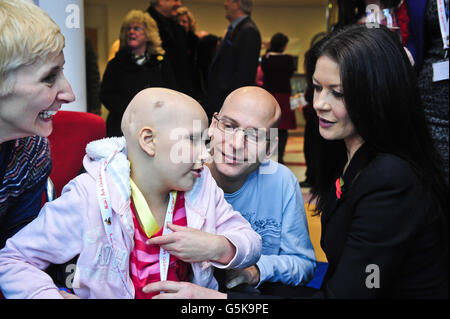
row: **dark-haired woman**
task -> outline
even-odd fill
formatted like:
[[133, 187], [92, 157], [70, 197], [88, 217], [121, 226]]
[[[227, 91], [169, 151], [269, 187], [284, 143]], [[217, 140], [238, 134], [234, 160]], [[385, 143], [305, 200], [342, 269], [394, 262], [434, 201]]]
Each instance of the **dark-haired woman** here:
[[[340, 143], [334, 150], [324, 149], [319, 169], [326, 167], [329, 175], [320, 175], [312, 189], [317, 201], [317, 210], [321, 215], [322, 230], [321, 245], [329, 263], [328, 269], [320, 290], [314, 293], [312, 297], [353, 299], [374, 298], [448, 298], [448, 239], [447, 235], [448, 189], [437, 162], [438, 155], [431, 141], [417, 87], [414, 71], [398, 38], [385, 27], [368, 29], [364, 26], [355, 25], [333, 34], [321, 41], [308, 58], [313, 60], [315, 67], [310, 75], [314, 88], [314, 108], [319, 119], [320, 133], [325, 140]], [[163, 282], [153, 284], [152, 289], [171, 291], [157, 298], [186, 297], [227, 298], [259, 297], [234, 293], [225, 295], [186, 283]], [[299, 286], [292, 296], [305, 297], [312, 294]]]
[[322, 288], [322, 294], [328, 297], [353, 298], [433, 298], [448, 297], [448, 239], [447, 235], [448, 189], [438, 165], [438, 155], [431, 141], [420, 100], [414, 71], [398, 38], [386, 28], [369, 29], [364, 26], [354, 26], [331, 36], [319, 45], [313, 58], [316, 66], [312, 78], [314, 89], [314, 107], [319, 119], [320, 134], [325, 140], [342, 141], [341, 149], [337, 149], [334, 155], [322, 159], [322, 166], [330, 168], [333, 173], [317, 182], [313, 192], [317, 202], [317, 210], [321, 214], [322, 230], [321, 244], [329, 262], [329, 266]]
[[278, 162], [284, 163], [283, 159], [288, 136], [288, 130], [297, 128], [295, 114], [290, 107], [291, 85], [290, 80], [294, 73], [295, 67], [294, 58], [290, 55], [283, 53], [289, 40], [287, 36], [281, 33], [275, 33], [271, 39], [268, 51], [261, 61], [261, 68], [263, 72], [263, 87], [273, 95], [280, 105], [282, 113], [278, 129], [279, 134], [278, 151]]

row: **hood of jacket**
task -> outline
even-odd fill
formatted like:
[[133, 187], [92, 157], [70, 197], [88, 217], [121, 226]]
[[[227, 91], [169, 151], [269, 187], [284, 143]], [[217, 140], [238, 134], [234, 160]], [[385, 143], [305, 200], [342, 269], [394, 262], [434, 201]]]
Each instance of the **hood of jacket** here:
[[126, 141], [124, 137], [113, 137], [111, 138], [106, 138], [90, 142], [86, 147], [86, 154], [83, 160], [83, 164], [86, 172], [96, 180], [99, 178], [100, 170], [107, 162], [106, 170], [121, 197], [121, 201], [126, 201], [131, 197], [130, 176], [130, 164], [127, 157]]

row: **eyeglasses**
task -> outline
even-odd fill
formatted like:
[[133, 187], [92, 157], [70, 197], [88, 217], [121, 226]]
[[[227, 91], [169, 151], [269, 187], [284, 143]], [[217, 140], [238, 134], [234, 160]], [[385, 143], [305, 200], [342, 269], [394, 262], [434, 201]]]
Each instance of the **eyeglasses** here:
[[226, 134], [234, 136], [238, 131], [242, 131], [244, 135], [245, 141], [254, 144], [261, 144], [271, 140], [267, 136], [267, 130], [263, 128], [258, 129], [252, 128], [245, 129], [238, 127], [230, 121], [223, 119], [217, 117], [219, 116], [215, 115], [213, 117], [217, 122], [217, 128]]
[[128, 26], [126, 29], [127, 33], [128, 32], [132, 30], [136, 32], [139, 32], [144, 30], [144, 28], [140, 26]]

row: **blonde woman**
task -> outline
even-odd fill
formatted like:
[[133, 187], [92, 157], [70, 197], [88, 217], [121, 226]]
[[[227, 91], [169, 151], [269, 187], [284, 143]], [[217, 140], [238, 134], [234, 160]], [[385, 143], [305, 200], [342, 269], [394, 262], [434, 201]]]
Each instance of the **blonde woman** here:
[[175, 84], [172, 68], [165, 58], [165, 52], [161, 45], [158, 28], [155, 21], [149, 14], [139, 10], [131, 10], [125, 17], [121, 25], [120, 38], [120, 47], [118, 52], [114, 58], [107, 65], [103, 78], [100, 96], [102, 102], [109, 111], [107, 122], [107, 137], [123, 135], [120, 128], [122, 116], [125, 109], [134, 96], [140, 91], [145, 88], [154, 87], [159, 87], [174, 88]]
[[75, 98], [70, 85], [64, 76], [63, 69], [65, 61], [63, 51], [65, 44], [64, 38], [55, 22], [43, 11], [31, 2], [23, 0], [0, 0], [0, 176], [0, 249], [4, 246], [7, 239], [17, 232], [38, 215], [42, 202], [42, 196], [52, 165], [47, 137], [53, 130], [52, 122], [53, 116], [60, 108], [62, 104], [72, 102]]
[[180, 25], [183, 26], [186, 31], [187, 32], [191, 32], [196, 33], [196, 22], [194, 17], [192, 13], [185, 7], [181, 7], [177, 9], [177, 20]]

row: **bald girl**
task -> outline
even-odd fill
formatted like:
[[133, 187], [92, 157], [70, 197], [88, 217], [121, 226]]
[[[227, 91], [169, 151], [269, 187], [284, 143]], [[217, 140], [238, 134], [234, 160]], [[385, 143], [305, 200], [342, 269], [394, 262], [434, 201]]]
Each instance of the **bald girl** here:
[[[199, 176], [204, 164], [210, 157], [202, 140], [203, 132], [207, 129], [208, 123], [206, 114], [200, 104], [190, 97], [182, 93], [173, 90], [162, 88], [149, 88], [138, 93], [131, 101], [124, 113], [121, 126], [127, 145], [128, 157], [131, 164], [131, 178], [138, 185], [147, 201], [159, 225], [163, 223], [168, 201], [167, 194], [171, 191], [187, 191], [191, 189], [195, 181]], [[178, 156], [181, 151], [185, 155], [181, 157]]]

